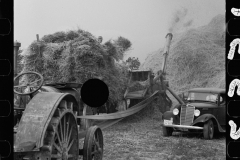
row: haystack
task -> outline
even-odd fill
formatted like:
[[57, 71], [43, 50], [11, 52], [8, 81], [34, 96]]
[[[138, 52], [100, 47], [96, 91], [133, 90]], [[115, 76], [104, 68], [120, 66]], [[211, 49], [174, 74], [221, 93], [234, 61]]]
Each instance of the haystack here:
[[[170, 88], [177, 92], [184, 92], [191, 88], [198, 87], [216, 87], [225, 88], [225, 73], [226, 75], [225, 66], [225, 42], [224, 31], [225, 19], [223, 15], [216, 15], [209, 24], [201, 27], [189, 29], [185, 32], [173, 34], [173, 38], [171, 43], [169, 55], [167, 61], [167, 78], [170, 84]], [[147, 69], [152, 68], [155, 73], [160, 70], [163, 60], [163, 49], [159, 49], [157, 52], [150, 54], [140, 68], [143, 69]]]
[[22, 53], [22, 60], [23, 68], [22, 72], [29, 71], [35, 71], [42, 74], [46, 83], [51, 83], [72, 82], [83, 83], [91, 78], [101, 78], [108, 85], [110, 93], [109, 94], [109, 102], [112, 103], [122, 100], [127, 84], [127, 66], [115, 63], [123, 58], [124, 54], [131, 46], [131, 42], [123, 37], [119, 37], [117, 40], [109, 41], [104, 44], [99, 43], [96, 37], [95, 37], [90, 33], [80, 29], [76, 30], [77, 31], [59, 32], [44, 36], [39, 42], [35, 41], [24, 51]]

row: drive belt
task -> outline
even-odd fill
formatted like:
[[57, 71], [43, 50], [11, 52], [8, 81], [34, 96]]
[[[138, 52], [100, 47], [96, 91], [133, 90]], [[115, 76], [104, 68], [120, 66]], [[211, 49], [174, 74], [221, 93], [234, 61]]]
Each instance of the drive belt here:
[[156, 98], [155, 96], [158, 92], [159, 91], [155, 91], [152, 95], [139, 103], [128, 109], [127, 110], [114, 113], [109, 114], [95, 115], [78, 116], [77, 117], [77, 118], [86, 119], [103, 120], [111, 120], [115, 119], [124, 118], [128, 116], [132, 115], [138, 112], [148, 105], [150, 103]]
[[[95, 121], [94, 125], [96, 125], [103, 130], [115, 124], [123, 119], [128, 116], [132, 115], [136, 113], [145, 107], [150, 103], [156, 98], [158, 98], [154, 95], [157, 95], [159, 91], [155, 91], [152, 95], [141, 102], [126, 110], [127, 111], [122, 111], [115, 113], [100, 115], [93, 115], [81, 116], [77, 116], [77, 118], [89, 119], [93, 119], [93, 121]], [[79, 139], [84, 138], [87, 132], [86, 130], [79, 133]]]

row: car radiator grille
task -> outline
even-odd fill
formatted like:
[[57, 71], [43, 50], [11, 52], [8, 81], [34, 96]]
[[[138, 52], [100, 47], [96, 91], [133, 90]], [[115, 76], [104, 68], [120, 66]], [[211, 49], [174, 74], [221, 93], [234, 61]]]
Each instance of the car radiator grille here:
[[193, 121], [194, 115], [194, 113], [195, 107], [190, 105], [183, 105], [181, 108], [180, 123], [180, 125], [191, 125]]

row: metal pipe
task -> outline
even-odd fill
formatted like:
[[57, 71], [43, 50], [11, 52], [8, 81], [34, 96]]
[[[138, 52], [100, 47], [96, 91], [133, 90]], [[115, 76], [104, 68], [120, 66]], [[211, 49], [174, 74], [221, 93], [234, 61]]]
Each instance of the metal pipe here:
[[182, 99], [180, 98], [168, 87], [165, 88], [177, 99], [180, 104], [186, 104], [182, 101], [184, 100], [180, 100]]
[[157, 80], [162, 76], [162, 72], [160, 71], [158, 75], [155, 77], [154, 76], [153, 83], [153, 84], [156, 83]]
[[171, 41], [173, 36], [172, 33], [168, 33], [165, 38], [166, 38], [166, 41], [163, 55], [164, 57], [164, 59], [162, 65], [162, 70], [160, 70], [160, 72], [155, 78], [154, 76], [153, 83], [157, 83], [155, 82], [162, 76], [164, 76], [166, 68], [166, 64], [167, 58], [169, 51]]
[[19, 47], [21, 47], [21, 43], [16, 41], [14, 43], [14, 77], [18, 74], [17, 65], [17, 61], [18, 57]]
[[162, 66], [162, 71], [164, 75], [166, 67], [166, 62], [169, 51], [171, 41], [173, 36], [172, 33], [168, 33], [166, 36], [166, 40], [163, 56], [164, 56], [164, 60]]

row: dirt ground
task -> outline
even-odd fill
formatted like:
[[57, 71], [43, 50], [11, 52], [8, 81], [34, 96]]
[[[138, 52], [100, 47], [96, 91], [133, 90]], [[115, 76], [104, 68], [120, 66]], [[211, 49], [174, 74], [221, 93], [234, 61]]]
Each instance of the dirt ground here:
[[[162, 132], [162, 122], [161, 118], [162, 114], [154, 102], [151, 106], [148, 106], [139, 112], [126, 118], [119, 122], [103, 130], [104, 143], [104, 147], [103, 160], [226, 160], [226, 141], [225, 134], [216, 134], [213, 140], [204, 140], [202, 134], [197, 133], [186, 133], [174, 132], [172, 137], [163, 137]], [[179, 103], [169, 94], [168, 95], [172, 100], [173, 104], [170, 110], [172, 110], [175, 105]]]
[[103, 159], [106, 160], [181, 160], [189, 160], [194, 159], [199, 160], [203, 159], [216, 160], [222, 160], [226, 158], [226, 150], [225, 135], [219, 133], [214, 140], [204, 140], [201, 134], [185, 134], [175, 133], [170, 137], [162, 137], [161, 121], [160, 117], [156, 117], [148, 118], [150, 117], [143, 118], [137, 115], [133, 115], [104, 130], [103, 129], [104, 141], [104, 154]]

